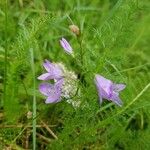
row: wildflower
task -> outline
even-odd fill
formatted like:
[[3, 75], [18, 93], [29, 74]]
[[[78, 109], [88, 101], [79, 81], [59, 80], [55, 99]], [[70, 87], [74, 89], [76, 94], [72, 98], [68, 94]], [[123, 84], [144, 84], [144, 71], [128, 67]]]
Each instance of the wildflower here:
[[40, 84], [39, 89], [39, 90], [43, 95], [47, 96], [47, 98], [45, 102], [46, 104], [51, 103], [56, 103], [60, 101], [61, 99], [61, 94], [63, 82], [63, 79], [58, 80], [56, 83], [53, 84], [45, 83]]
[[43, 64], [44, 68], [46, 69], [47, 73], [45, 73], [39, 76], [38, 79], [41, 80], [45, 80], [54, 79], [58, 80], [62, 78], [62, 71], [57, 64], [52, 63], [47, 60], [45, 60], [45, 62]]
[[57, 64], [61, 69], [63, 73], [64, 81], [62, 92], [63, 97], [66, 97], [64, 98], [69, 99], [74, 96], [77, 90], [77, 76], [74, 72], [67, 70], [65, 66], [61, 63], [57, 63]]
[[114, 102], [115, 103], [120, 106], [122, 106], [122, 102], [120, 98], [119, 97], [119, 92], [123, 90], [126, 86], [127, 85], [121, 84], [116, 84], [112, 82], [113, 81], [107, 79], [102, 76], [97, 74], [95, 77], [95, 83], [97, 88], [100, 101], [101, 104], [102, 102], [102, 100], [103, 98]]
[[73, 97], [77, 94], [78, 95], [80, 91], [78, 88], [77, 81], [77, 76], [73, 71], [69, 71], [64, 65], [63, 63], [57, 63], [57, 64], [61, 69], [63, 73], [64, 79], [63, 77], [64, 81], [64, 84], [63, 82], [61, 97], [64, 97], [68, 103], [69, 103], [75, 108], [79, 107], [81, 102], [80, 101], [80, 100]]
[[73, 24], [74, 25], [71, 25], [69, 26], [70, 30], [78, 36], [80, 34], [80, 30], [79, 30], [78, 26], [77, 26]]
[[73, 53], [73, 49], [72, 48], [68, 42], [65, 38], [62, 38], [60, 41], [61, 46], [62, 46], [66, 53], [71, 54]]
[[72, 97], [74, 97], [77, 91], [77, 77], [75, 73], [71, 71], [68, 71], [65, 66], [61, 63], [51, 63], [47, 60], [45, 60], [45, 62], [43, 64], [44, 68], [49, 72], [47, 73], [45, 73], [38, 77], [39, 80], [47, 80], [49, 79], [54, 81], [54, 84], [44, 83], [40, 84], [39, 89], [41, 93], [48, 97], [46, 101], [46, 103], [55, 103], [60, 101], [62, 96], [63, 97], [64, 97], [68, 103], [70, 103], [74, 106], [72, 107], [77, 107], [77, 104], [79, 107], [79, 102], [73, 100]]

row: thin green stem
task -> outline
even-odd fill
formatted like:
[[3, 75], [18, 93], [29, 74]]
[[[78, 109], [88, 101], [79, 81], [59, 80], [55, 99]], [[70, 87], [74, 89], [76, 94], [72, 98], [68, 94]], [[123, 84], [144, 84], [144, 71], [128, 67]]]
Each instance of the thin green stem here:
[[83, 55], [84, 55], [82, 46], [82, 42], [80, 40], [79, 46], [80, 44], [80, 49], [81, 53], [80, 54], [81, 58], [81, 62], [82, 68], [84, 64]]
[[83, 56], [84, 54], [82, 46], [82, 37], [80, 36], [81, 37], [77, 37], [77, 39], [80, 49], [80, 59], [81, 67], [83, 67], [84, 63]]
[[31, 62], [32, 75], [33, 81], [33, 92], [34, 90], [33, 97], [33, 116], [32, 120], [33, 130], [33, 150], [36, 150], [36, 90], [35, 92], [36, 88], [35, 71], [34, 58], [34, 53], [32, 48], [30, 48]]
[[127, 105], [120, 111], [115, 115], [119, 115], [124, 112], [132, 105], [142, 96], [145, 91], [147, 91], [150, 86], [150, 83], [148, 83], [140, 93]]

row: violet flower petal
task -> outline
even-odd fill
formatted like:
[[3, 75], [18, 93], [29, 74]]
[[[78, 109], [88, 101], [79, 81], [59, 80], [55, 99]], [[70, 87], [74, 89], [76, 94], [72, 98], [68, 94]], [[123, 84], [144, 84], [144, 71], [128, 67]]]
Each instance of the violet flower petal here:
[[63, 83], [63, 79], [62, 79], [58, 81], [54, 84], [44, 83], [40, 84], [39, 89], [42, 94], [46, 96], [47, 96], [47, 98], [45, 102], [46, 104], [51, 103], [56, 103], [60, 101], [62, 88]]
[[73, 53], [73, 49], [72, 48], [68, 41], [64, 38], [63, 37], [60, 41], [60, 43], [63, 48], [68, 54], [72, 54]]
[[64, 82], [64, 81], [63, 77], [62, 79], [56, 81], [58, 82], [55, 83], [55, 87], [60, 90], [61, 90], [62, 87]]
[[100, 86], [98, 87], [102, 89], [102, 95], [107, 95], [105, 94], [110, 95], [111, 94], [110, 91], [111, 93], [112, 83], [110, 80], [108, 80], [102, 76], [97, 74], [95, 78], [96, 78], [97, 84]]
[[45, 102], [46, 104], [53, 103], [57, 103], [59, 101], [60, 97], [60, 95], [52, 95], [48, 97], [47, 98]]
[[101, 89], [100, 91], [101, 88], [99, 83], [97, 77], [95, 77], [95, 82], [97, 89], [100, 102], [101, 105], [103, 99], [102, 98], [101, 91], [100, 93]]
[[107, 79], [100, 75], [96, 75], [95, 78], [95, 83], [98, 91], [98, 95], [100, 100], [100, 103], [102, 103], [102, 99], [105, 99], [110, 100], [117, 104], [117, 105], [122, 106], [122, 102], [120, 98], [119, 97], [119, 92], [125, 88], [127, 86], [123, 84], [116, 84], [112, 82], [113, 81]]
[[117, 92], [122, 91], [124, 88], [125, 90], [126, 85], [124, 84], [113, 84], [113, 90]]
[[46, 80], [53, 79], [53, 75], [52, 77], [50, 73], [45, 73], [41, 75], [37, 78], [40, 80]]
[[54, 68], [53, 64], [51, 63], [47, 60], [45, 60], [45, 63], [44, 61], [43, 65], [47, 72], [51, 72]]
[[46, 59], [44, 64], [43, 62], [43, 65], [48, 72], [56, 76], [61, 76], [62, 75], [62, 71], [58, 65], [53, 63], [51, 63], [47, 60]]
[[50, 89], [54, 86], [51, 84], [47, 83], [43, 83], [39, 85], [39, 90], [43, 95], [48, 96], [49, 96], [49, 89]]
[[123, 104], [123, 103], [119, 97], [119, 94], [114, 92], [111, 98], [109, 99], [112, 101], [117, 104], [117, 105], [121, 107]]
[[45, 62], [43, 64], [44, 68], [49, 72], [47, 73], [45, 73], [38, 77], [39, 80], [45, 80], [54, 79], [58, 79], [62, 78], [62, 71], [59, 66], [53, 63], [51, 63], [47, 60], [45, 60]]
[[57, 81], [52, 88], [49, 89], [49, 93], [48, 97], [45, 102], [46, 104], [51, 103], [56, 103], [60, 101], [61, 99], [60, 100], [61, 96], [61, 92], [63, 83], [63, 79], [62, 79], [58, 81]]
[[54, 77], [54, 79], [60, 79], [64, 76], [63, 75], [62, 71], [58, 65], [54, 64], [55, 69], [54, 69], [52, 73]]

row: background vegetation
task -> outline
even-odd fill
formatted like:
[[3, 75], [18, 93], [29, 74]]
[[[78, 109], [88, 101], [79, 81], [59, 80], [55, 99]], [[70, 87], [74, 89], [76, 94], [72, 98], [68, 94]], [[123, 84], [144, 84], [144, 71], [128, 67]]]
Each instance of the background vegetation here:
[[[0, 99], [0, 149], [35, 149], [40, 150], [45, 149], [62, 150], [60, 149], [87, 150], [99, 150], [104, 149], [113, 150], [150, 150], [150, 145], [150, 84], [150, 33], [149, 22], [150, 18], [149, 9], [150, 4], [149, 0], [140, 1], [136, 0], [61, 0], [3, 0], [0, 3]], [[81, 106], [77, 108], [73, 107], [64, 100], [59, 103], [46, 105], [44, 102], [44, 97], [39, 93], [38, 88], [40, 82], [36, 79], [42, 72], [42, 63], [45, 58], [55, 62], [63, 62], [68, 69], [78, 73], [78, 69], [73, 59], [62, 50], [59, 43], [60, 38], [64, 37], [69, 40], [76, 54], [80, 54], [80, 48], [76, 38], [70, 31], [68, 26], [73, 23], [78, 25], [81, 31], [83, 40], [84, 59], [85, 79], [86, 84], [80, 87], [82, 92], [80, 96]], [[107, 101], [100, 106], [98, 100], [97, 92], [94, 84], [93, 77], [96, 72], [116, 82], [126, 83], [127, 87], [120, 95], [124, 104], [121, 108]], [[34, 118], [32, 120], [31, 113], [33, 113]]]

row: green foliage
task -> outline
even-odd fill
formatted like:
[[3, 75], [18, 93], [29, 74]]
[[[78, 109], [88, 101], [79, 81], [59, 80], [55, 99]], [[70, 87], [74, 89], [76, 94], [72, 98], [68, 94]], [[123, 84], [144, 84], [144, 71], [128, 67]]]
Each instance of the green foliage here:
[[[17, 146], [17, 149], [25, 148], [22, 141], [24, 141], [24, 135], [28, 142], [28, 148], [32, 149], [32, 145], [36, 143], [32, 141], [32, 129], [26, 126], [32, 126], [32, 121], [35, 123], [32, 119], [27, 117], [28, 112], [32, 111], [33, 103], [32, 97], [36, 95], [36, 108], [34, 102], [34, 112], [37, 108], [37, 116], [36, 118], [37, 124], [41, 124], [41, 120], [44, 120], [47, 124], [52, 125], [51, 130], [57, 135], [58, 139], [51, 134], [43, 127], [34, 130], [34, 137], [37, 132], [37, 149], [71, 149], [75, 150], [79, 149], [111, 149], [124, 150], [128, 149], [147, 150], [150, 148], [149, 138], [150, 140], [150, 112], [149, 108], [150, 88], [150, 63], [149, 38], [150, 34], [149, 21], [150, 17], [148, 11], [150, 4], [148, 0], [141, 1], [135, 0], [99, 0], [83, 0], [73, 1], [69, 0], [65, 1], [59, 1], [43, 0], [45, 1], [37, 0], [33, 1], [25, 0], [18, 1], [8, 1], [7, 8], [5, 2], [0, 2], [0, 44], [0, 100], [2, 101], [4, 93], [4, 86], [6, 86], [6, 92], [4, 104], [1, 104], [0, 113], [0, 121], [4, 127], [0, 132], [0, 144], [5, 146], [9, 144], [13, 148]], [[84, 79], [80, 84], [81, 94], [73, 99], [79, 99], [81, 103], [80, 107], [75, 108], [64, 99], [60, 103], [46, 105], [43, 98], [38, 91], [38, 87], [39, 81], [35, 80], [42, 72], [42, 63], [45, 58], [55, 62], [63, 62], [67, 68], [83, 75]], [[123, 107], [121, 108], [107, 101], [100, 106], [98, 101], [98, 97], [93, 78], [97, 72], [114, 81], [126, 83], [127, 87], [121, 94], [121, 98], [124, 103]], [[72, 22], [80, 27], [82, 38], [82, 48], [84, 53], [83, 64], [79, 64], [80, 48], [76, 37], [70, 31], [68, 27]], [[63, 37], [67, 38], [71, 44], [75, 52], [77, 61], [70, 56], [64, 53], [59, 44], [59, 39]], [[14, 124], [22, 127], [5, 128], [5, 126]], [[33, 49], [34, 59], [31, 65], [31, 56], [30, 49]], [[33, 84], [33, 79], [37, 83], [36, 90]], [[39, 134], [47, 138], [44, 142]], [[7, 47], [7, 61], [5, 58], [5, 51]], [[1, 22], [6, 22], [6, 10], [7, 12], [7, 24]], [[46, 141], [50, 139], [50, 143], [45, 144]], [[7, 64], [7, 72], [6, 72], [5, 67], [6, 62]], [[34, 65], [34, 75], [32, 66]], [[6, 83], [4, 79], [6, 73]], [[30, 131], [27, 136], [28, 129]]]

